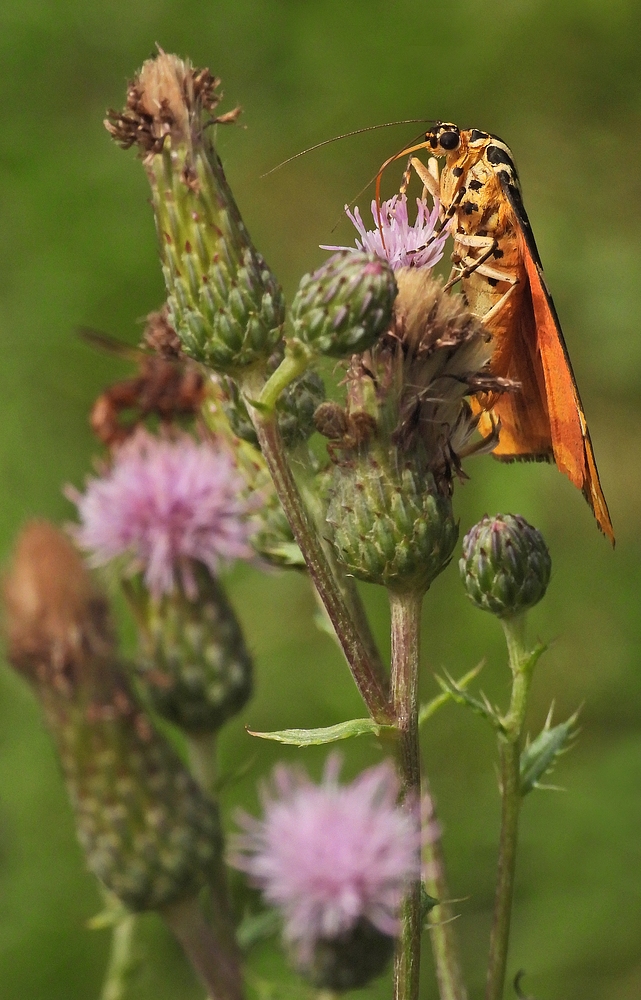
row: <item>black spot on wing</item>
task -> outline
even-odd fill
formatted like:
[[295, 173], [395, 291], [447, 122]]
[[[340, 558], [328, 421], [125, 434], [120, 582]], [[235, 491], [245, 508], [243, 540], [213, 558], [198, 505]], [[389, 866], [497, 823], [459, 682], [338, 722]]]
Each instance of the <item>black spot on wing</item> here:
[[474, 179], [469, 182], [468, 186], [470, 190], [479, 190], [483, 187], [483, 183], [479, 180]]
[[457, 167], [452, 168], [452, 175], [458, 178], [459, 177], [464, 173], [464, 168], [459, 166]]
[[463, 210], [466, 214], [470, 215], [478, 211], [478, 204], [471, 202], [465, 202], [462, 206]]
[[470, 142], [474, 143], [481, 139], [485, 139], [489, 137], [489, 134], [477, 129], [472, 129], [470, 136]]
[[488, 146], [485, 152], [485, 155], [489, 163], [496, 166], [503, 164], [510, 166], [516, 173], [516, 171], [513, 160], [507, 150], [496, 145], [493, 144]]

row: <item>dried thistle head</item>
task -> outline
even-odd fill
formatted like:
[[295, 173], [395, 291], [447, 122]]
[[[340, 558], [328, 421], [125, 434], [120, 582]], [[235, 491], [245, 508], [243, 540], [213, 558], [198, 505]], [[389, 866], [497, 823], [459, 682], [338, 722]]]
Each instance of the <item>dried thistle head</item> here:
[[286, 307], [280, 286], [252, 242], [228, 184], [208, 124], [235, 122], [239, 109], [217, 116], [213, 114], [220, 100], [219, 80], [207, 70], [195, 70], [189, 62], [160, 51], [157, 58], [147, 61], [129, 87], [124, 112], [110, 111], [104, 125], [120, 147], [138, 146], [152, 190], [152, 200], [168, 298], [168, 321], [178, 335], [186, 355], [218, 372], [236, 376], [250, 369], [266, 368], [269, 357], [281, 342]]
[[[161, 153], [166, 138], [169, 134], [174, 141], [190, 142], [199, 137], [205, 124], [234, 122], [241, 112], [239, 107], [217, 118], [212, 114], [222, 98], [219, 92], [220, 80], [207, 69], [194, 69], [189, 60], [183, 60], [175, 55], [165, 53], [160, 48], [157, 57], [147, 60], [128, 88], [125, 109], [121, 112], [110, 109], [104, 124], [116, 142], [125, 149], [138, 144], [142, 155]], [[206, 123], [202, 120], [204, 113], [210, 113]]]
[[15, 666], [35, 682], [60, 758], [76, 820], [78, 838], [85, 852], [89, 869], [128, 907], [134, 910], [157, 909], [183, 898], [195, 896], [211, 877], [219, 862], [222, 844], [217, 806], [202, 793], [170, 744], [157, 732], [140, 706], [117, 660], [117, 650], [108, 622], [106, 602], [95, 588], [78, 554], [64, 534], [45, 522], [32, 522], [21, 533], [4, 586], [9, 657]]
[[69, 539], [61, 532], [45, 521], [32, 521], [24, 527], [16, 543], [12, 563], [4, 579], [5, 627], [10, 661], [31, 679], [64, 690], [75, 683], [80, 665], [96, 656], [103, 657], [113, 654], [114, 640], [106, 599], [96, 588], [82, 560]]
[[420, 455], [443, 493], [451, 492], [452, 475], [461, 473], [460, 459], [473, 451], [490, 450], [497, 443], [494, 436], [475, 444], [469, 444], [478, 422], [469, 400], [476, 392], [508, 392], [515, 384], [492, 375], [488, 368], [493, 349], [492, 338], [479, 320], [469, 312], [460, 296], [445, 293], [440, 279], [433, 276], [428, 269], [403, 268], [395, 272], [399, 290], [395, 306], [393, 324], [371, 350], [353, 358], [347, 377], [347, 410], [351, 422], [362, 411], [375, 415], [379, 433], [401, 456]]

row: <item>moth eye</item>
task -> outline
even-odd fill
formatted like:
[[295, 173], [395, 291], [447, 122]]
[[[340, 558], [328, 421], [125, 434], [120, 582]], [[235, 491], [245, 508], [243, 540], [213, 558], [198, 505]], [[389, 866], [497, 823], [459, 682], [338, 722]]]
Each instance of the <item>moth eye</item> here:
[[460, 136], [458, 133], [451, 131], [444, 131], [439, 138], [439, 141], [442, 148], [449, 151], [454, 150], [460, 145]]

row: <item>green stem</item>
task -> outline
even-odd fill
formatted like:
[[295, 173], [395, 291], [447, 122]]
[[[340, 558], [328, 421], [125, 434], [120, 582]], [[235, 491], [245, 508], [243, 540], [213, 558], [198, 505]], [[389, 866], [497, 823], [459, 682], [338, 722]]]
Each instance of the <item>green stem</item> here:
[[[420, 651], [420, 619], [422, 596], [390, 593], [392, 654], [392, 695], [399, 735], [400, 768], [405, 792], [409, 792], [418, 799], [421, 795], [421, 776], [418, 719], [418, 686]], [[422, 782], [423, 804], [428, 806], [430, 814], [423, 818], [426, 824], [423, 851], [426, 891], [439, 901], [439, 906], [429, 914], [430, 934], [441, 1000], [466, 1000], [467, 995], [463, 981], [457, 938], [446, 901], [449, 896], [441, 844], [441, 834], [429, 788], [428, 777], [423, 770]], [[419, 980], [420, 938], [420, 908], [416, 909], [415, 897], [409, 896], [403, 915], [403, 931], [395, 967], [395, 999], [417, 997]]]
[[463, 978], [458, 939], [453, 921], [454, 915], [448, 901], [450, 897], [446, 876], [441, 837], [441, 830], [427, 778], [424, 771], [422, 804], [423, 814], [423, 877], [427, 894], [440, 901], [428, 915], [428, 923], [439, 991], [440, 1000], [467, 1000], [467, 993]]
[[486, 992], [486, 1000], [502, 1000], [506, 971], [514, 887], [519, 818], [522, 798], [520, 783], [520, 759], [528, 694], [536, 655], [527, 649], [525, 638], [525, 613], [501, 620], [507, 643], [509, 662], [513, 677], [510, 705], [507, 713], [502, 719], [502, 730], [499, 735], [499, 748], [502, 809], [497, 882], [491, 939]]
[[383, 725], [390, 722], [390, 707], [384, 682], [370, 656], [330, 567], [317, 530], [302, 498], [290, 467], [275, 416], [251, 407], [252, 417], [262, 452], [272, 477], [277, 494], [307, 565], [310, 575], [330, 618], [359, 691], [373, 719]]
[[259, 405], [269, 411], [273, 411], [277, 401], [283, 390], [306, 371], [310, 363], [312, 352], [298, 341], [289, 341], [284, 359], [278, 367], [269, 378], [262, 389], [258, 398]]
[[166, 907], [162, 911], [162, 915], [182, 947], [193, 968], [208, 992], [209, 1000], [243, 1000], [244, 994], [242, 980], [242, 972], [236, 956], [225, 948], [205, 919], [195, 898], [190, 898]]
[[136, 916], [132, 914], [126, 914], [113, 926], [110, 958], [100, 1000], [122, 1000], [126, 995], [134, 964], [132, 957], [132, 947], [136, 921]]
[[[391, 694], [398, 736], [398, 764], [404, 798], [415, 806], [420, 799], [421, 783], [418, 720], [418, 674], [420, 651], [420, 618], [423, 594], [390, 592], [391, 622]], [[419, 987], [421, 932], [420, 897], [420, 883], [418, 879], [409, 889], [402, 906], [402, 932], [396, 949], [394, 971], [394, 1000], [417, 1000]]]
[[196, 735], [190, 734], [187, 738], [188, 759], [191, 772], [202, 789], [212, 798], [216, 798], [217, 765], [216, 752], [218, 731]]

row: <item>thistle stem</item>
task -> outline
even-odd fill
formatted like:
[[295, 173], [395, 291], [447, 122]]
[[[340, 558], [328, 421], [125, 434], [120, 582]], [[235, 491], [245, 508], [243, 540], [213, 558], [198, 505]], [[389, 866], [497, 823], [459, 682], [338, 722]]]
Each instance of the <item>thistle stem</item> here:
[[423, 856], [423, 878], [427, 893], [440, 902], [427, 916], [439, 991], [440, 1000], [467, 1000], [467, 993], [463, 978], [458, 939], [453, 921], [454, 915], [447, 901], [450, 897], [446, 876], [441, 837], [441, 831], [434, 802], [431, 796], [427, 776], [423, 770], [423, 826], [424, 839], [422, 852]]
[[192, 775], [206, 794], [213, 798], [217, 798], [216, 793], [217, 767], [216, 751], [218, 731], [188, 736], [187, 745], [189, 764]]
[[114, 926], [112, 932], [111, 953], [101, 995], [101, 1000], [123, 1000], [126, 995], [133, 968], [132, 949], [136, 920], [135, 914], [125, 914]]
[[[423, 594], [390, 592], [391, 620], [391, 696], [398, 736], [398, 764], [404, 798], [409, 800], [415, 809], [420, 796], [421, 781], [418, 721], [418, 672], [420, 652], [420, 617]], [[402, 932], [396, 949], [394, 969], [394, 1000], [417, 1000], [419, 987], [421, 933], [420, 882], [416, 881], [409, 889], [402, 906]]]
[[[420, 653], [420, 621], [422, 595], [390, 593], [392, 666], [392, 696], [396, 722], [399, 732], [399, 768], [405, 794], [410, 793], [418, 799], [421, 794], [421, 769], [418, 722], [418, 684]], [[466, 1000], [467, 995], [463, 980], [457, 938], [446, 901], [449, 895], [441, 846], [441, 835], [433, 803], [429, 795], [428, 778], [423, 770], [422, 783], [429, 809], [423, 853], [426, 891], [439, 900], [438, 913], [432, 912], [429, 917], [431, 940], [441, 1000]], [[396, 958], [395, 971], [395, 1000], [409, 1000], [418, 996], [421, 928], [420, 911], [420, 885], [416, 885], [405, 903], [403, 914], [403, 931]]]
[[304, 373], [309, 366], [312, 355], [311, 351], [298, 341], [290, 341], [283, 360], [279, 366], [271, 375], [260, 393], [259, 401], [262, 406], [269, 410], [273, 410], [280, 395], [287, 386], [293, 381]]
[[209, 1000], [243, 1000], [244, 995], [241, 970], [235, 955], [225, 948], [205, 919], [196, 898], [190, 898], [166, 907], [162, 911], [162, 915], [182, 947], [193, 968], [208, 992]]
[[373, 719], [382, 724], [390, 723], [390, 709], [384, 678], [371, 658], [355, 623], [325, 554], [317, 530], [302, 498], [290, 467], [274, 414], [253, 408], [249, 399], [253, 422], [262, 452], [272, 477], [277, 494], [307, 565], [312, 580], [327, 611], [359, 691]]
[[520, 783], [520, 759], [527, 702], [533, 667], [538, 656], [527, 649], [525, 638], [525, 613], [501, 620], [507, 643], [509, 662], [513, 677], [511, 696], [508, 712], [501, 720], [502, 728], [499, 737], [499, 748], [502, 809], [497, 882], [491, 939], [486, 992], [486, 1000], [502, 1000], [507, 962], [515, 873], [519, 818], [522, 798]]

